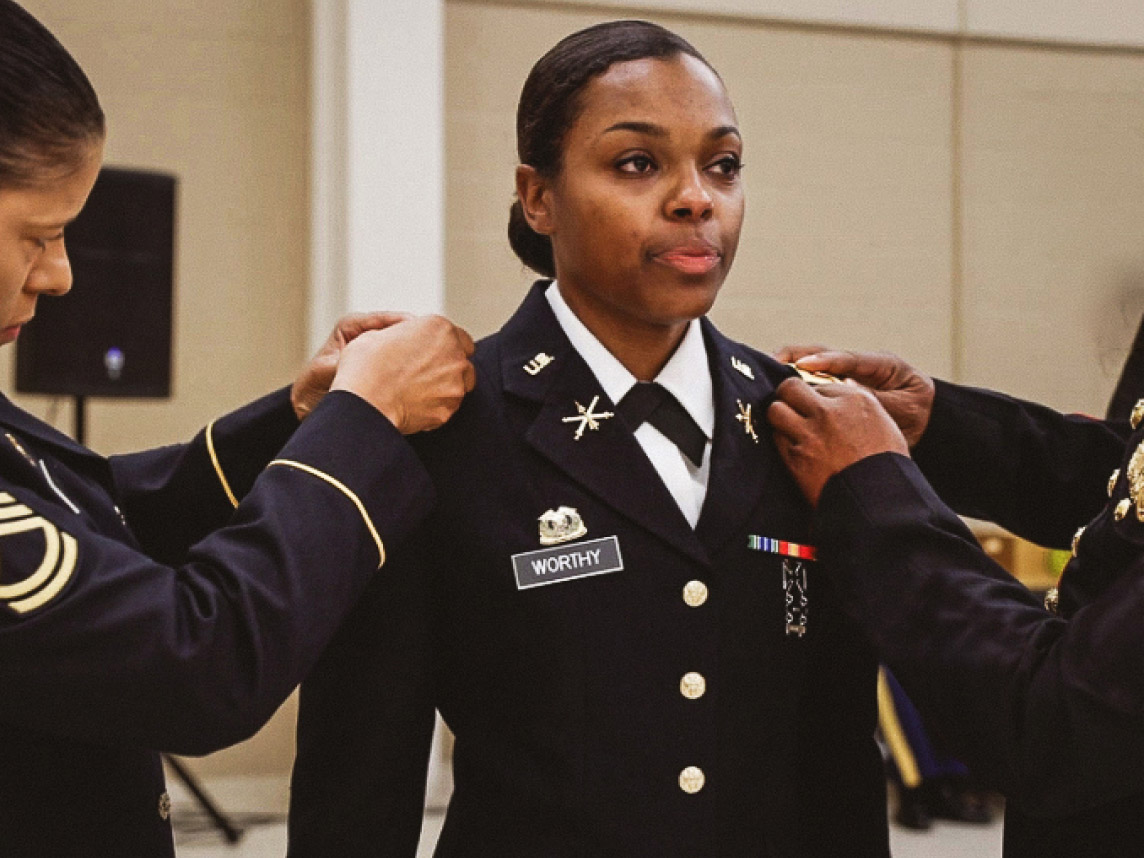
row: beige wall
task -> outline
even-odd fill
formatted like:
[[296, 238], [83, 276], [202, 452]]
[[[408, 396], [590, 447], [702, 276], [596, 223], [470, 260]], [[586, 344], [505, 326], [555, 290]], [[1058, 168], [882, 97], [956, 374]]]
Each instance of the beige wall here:
[[[1144, 304], [1144, 52], [997, 43], [698, 15], [662, 14], [652, 18], [687, 35], [724, 75], [744, 128], [748, 212], [739, 257], [712, 316], [731, 334], [764, 349], [806, 340], [898, 351], [930, 372], [1007, 390], [1066, 409], [1102, 414]], [[509, 314], [531, 279], [507, 249], [503, 228], [512, 190], [514, 104], [530, 64], [562, 35], [609, 16], [571, 4], [453, 0], [447, 4], [447, 210], [448, 310], [477, 333], [490, 333]]]

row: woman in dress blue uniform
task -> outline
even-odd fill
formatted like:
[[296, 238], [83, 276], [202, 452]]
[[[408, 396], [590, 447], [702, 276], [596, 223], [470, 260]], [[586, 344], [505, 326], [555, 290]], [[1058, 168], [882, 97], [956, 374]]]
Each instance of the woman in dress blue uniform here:
[[[1033, 403], [929, 379], [899, 359], [885, 355], [825, 353], [799, 360], [808, 367], [855, 379], [873, 388], [885, 411], [866, 392], [840, 384], [822, 388], [820, 396], [792, 381], [783, 386], [770, 413], [786, 460], [816, 508], [820, 552], [836, 577], [848, 612], [864, 628], [927, 717], [939, 725], [977, 775], [989, 778], [1007, 793], [1004, 851], [1007, 858], [1118, 858], [1144, 855], [1144, 520], [1144, 400], [1137, 404], [1130, 424], [1063, 415]], [[1041, 545], [1072, 549], [1073, 556], [1044, 605], [985, 555], [951, 508], [963, 514], [991, 520]], [[812, 350], [789, 349], [791, 359]]]
[[518, 113], [519, 168], [509, 236], [521, 259], [544, 276], [500, 332], [477, 345], [478, 386], [446, 428], [414, 441], [439, 493], [432, 517], [390, 559], [396, 573], [376, 580], [303, 687], [290, 820], [291, 856], [415, 855], [420, 825], [435, 706], [454, 732], [454, 792], [436, 853], [440, 856], [655, 856], [877, 856], [889, 854], [884, 776], [874, 739], [876, 662], [836, 609], [829, 580], [816, 568], [806, 503], [782, 467], [759, 413], [790, 368], [721, 335], [705, 318], [734, 258], [744, 206], [738, 121], [720, 78], [686, 41], [650, 23], [627, 21], [598, 25], [568, 37], [537, 63], [524, 86]]
[[[166, 856], [174, 853], [159, 750], [198, 755], [253, 734], [298, 683], [393, 544], [423, 516], [433, 494], [428, 478], [399, 433], [442, 423], [459, 403], [471, 368], [466, 359], [467, 338], [443, 320], [407, 320], [380, 314], [346, 319], [294, 385], [213, 422], [189, 444], [105, 460], [0, 397], [0, 856], [89, 856]], [[86, 77], [51, 34], [11, 0], [0, 0], [0, 342], [11, 343], [33, 316], [39, 296], [67, 293], [71, 283], [63, 229], [79, 212], [99, 172], [104, 115]]]

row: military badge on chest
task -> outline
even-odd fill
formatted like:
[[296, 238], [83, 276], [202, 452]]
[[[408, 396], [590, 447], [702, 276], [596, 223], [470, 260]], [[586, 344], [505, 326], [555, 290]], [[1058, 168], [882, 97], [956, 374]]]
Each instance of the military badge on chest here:
[[579, 542], [589, 532], [577, 509], [560, 505], [557, 509], [549, 509], [538, 518], [538, 536], [542, 549], [513, 555], [511, 559], [518, 590], [526, 589], [621, 571], [623, 564], [617, 536], [612, 536]]
[[782, 571], [781, 582], [784, 593], [784, 627], [786, 636], [803, 637], [808, 629], [808, 610], [809, 606], [807, 564], [816, 559], [816, 549], [812, 546], [750, 534], [747, 547], [754, 550], [782, 556]]

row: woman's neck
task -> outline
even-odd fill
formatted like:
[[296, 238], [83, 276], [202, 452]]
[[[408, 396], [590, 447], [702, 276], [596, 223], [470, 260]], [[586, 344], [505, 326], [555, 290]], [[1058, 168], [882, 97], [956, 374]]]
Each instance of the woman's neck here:
[[622, 316], [612, 308], [600, 308], [573, 292], [560, 290], [564, 301], [582, 323], [638, 381], [651, 381], [655, 379], [676, 350], [686, 333], [690, 320], [683, 320], [668, 324], [656, 324], [631, 316]]

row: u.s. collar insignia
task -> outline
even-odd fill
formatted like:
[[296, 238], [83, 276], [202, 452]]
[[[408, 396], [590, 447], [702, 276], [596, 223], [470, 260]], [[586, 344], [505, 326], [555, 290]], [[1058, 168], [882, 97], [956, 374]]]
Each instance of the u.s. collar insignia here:
[[595, 431], [599, 429], [599, 422], [614, 416], [613, 412], [595, 412], [595, 408], [599, 400], [598, 394], [592, 400], [587, 409], [577, 401], [575, 404], [578, 411], [577, 415], [562, 418], [562, 422], [567, 423], [579, 422], [579, 425], [573, 439], [580, 440], [586, 428]]
[[556, 359], [544, 352], [540, 352], [522, 368], [530, 375], [535, 377], [544, 369]]
[[755, 377], [752, 368], [746, 363], [732, 354], [730, 361], [733, 368], [749, 379], [754, 380]]
[[75, 538], [61, 531], [51, 522], [36, 514], [8, 493], [0, 492], [0, 541], [10, 538], [20, 541], [10, 549], [5, 548], [6, 568], [10, 574], [14, 573], [15, 557], [28, 560], [25, 569], [36, 567], [25, 579], [0, 586], [0, 603], [19, 614], [29, 613], [49, 603], [61, 593], [75, 571], [78, 555], [78, 546]]
[[743, 424], [746, 434], [757, 444], [760, 442], [753, 424], [752, 409], [752, 404], [745, 404], [740, 400], [736, 400], [739, 412], [735, 419]]
[[549, 509], [539, 517], [539, 540], [541, 545], [547, 546], [554, 545], [574, 540], [586, 535], [587, 530], [580, 515], [576, 509], [568, 506], [561, 506], [554, 510]]
[[1130, 500], [1136, 507], [1137, 519], [1144, 522], [1144, 441], [1136, 449], [1128, 463], [1127, 474]]
[[1132, 410], [1130, 420], [1133, 431], [1134, 430], [1138, 429], [1144, 417], [1144, 399], [1140, 399], [1135, 404]]

